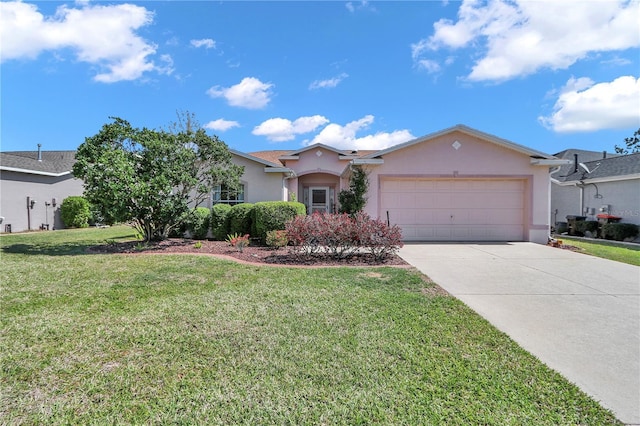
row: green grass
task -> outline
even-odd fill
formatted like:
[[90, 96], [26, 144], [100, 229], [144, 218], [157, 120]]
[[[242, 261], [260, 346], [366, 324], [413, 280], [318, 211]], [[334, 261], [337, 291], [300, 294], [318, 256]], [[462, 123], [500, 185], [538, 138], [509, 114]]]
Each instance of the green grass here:
[[591, 240], [588, 241], [580, 239], [576, 239], [562, 235], [554, 237], [563, 240], [564, 244], [575, 246], [581, 249], [581, 252], [587, 254], [607, 259], [621, 262], [633, 265], [640, 266], [640, 246], [621, 245], [614, 242], [604, 240], [595, 242]]
[[408, 424], [583, 424], [618, 424], [614, 417], [576, 387], [538, 361], [457, 300], [438, 292], [415, 271], [395, 268], [366, 269], [346, 268], [302, 269], [246, 266], [202, 256], [82, 255], [83, 248], [104, 240], [132, 238], [127, 228], [104, 230], [60, 231], [33, 235], [3, 236], [0, 269], [2, 305], [0, 424]]

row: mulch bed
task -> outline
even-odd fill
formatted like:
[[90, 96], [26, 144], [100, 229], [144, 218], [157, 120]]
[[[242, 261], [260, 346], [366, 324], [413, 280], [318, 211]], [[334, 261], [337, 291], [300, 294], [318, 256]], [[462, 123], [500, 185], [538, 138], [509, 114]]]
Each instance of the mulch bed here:
[[[325, 267], [330, 266], [390, 266], [409, 267], [408, 263], [396, 255], [391, 256], [383, 262], [374, 262], [368, 254], [358, 254], [346, 259], [334, 259], [328, 256], [317, 255], [309, 257], [303, 257], [292, 255], [287, 247], [275, 249], [269, 247], [257, 246], [252, 245], [244, 248], [242, 252], [231, 246], [227, 242], [219, 241], [179, 239], [169, 239], [164, 241], [151, 243], [135, 242], [116, 242], [92, 247], [87, 250], [91, 253], [108, 254], [185, 254], [208, 255], [234, 260], [246, 263], [279, 266]], [[200, 248], [196, 248], [196, 243], [200, 243]]]

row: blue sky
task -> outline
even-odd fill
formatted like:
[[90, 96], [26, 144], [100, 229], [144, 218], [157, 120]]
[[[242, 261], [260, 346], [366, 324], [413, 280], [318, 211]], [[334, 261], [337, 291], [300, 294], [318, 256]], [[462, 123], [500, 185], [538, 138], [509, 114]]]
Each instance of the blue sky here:
[[1, 151], [34, 150], [39, 142], [45, 150], [74, 150], [113, 116], [124, 118], [137, 127], [161, 128], [175, 120], [178, 109], [193, 112], [200, 123], [232, 148], [246, 152], [274, 149], [295, 149], [317, 142], [340, 148], [381, 149], [461, 123], [550, 154], [569, 148], [611, 151], [640, 126], [640, 2], [618, 1], [494, 1], [356, 2], [218, 2], [182, 1], [104, 2], [0, 2], [1, 78]]

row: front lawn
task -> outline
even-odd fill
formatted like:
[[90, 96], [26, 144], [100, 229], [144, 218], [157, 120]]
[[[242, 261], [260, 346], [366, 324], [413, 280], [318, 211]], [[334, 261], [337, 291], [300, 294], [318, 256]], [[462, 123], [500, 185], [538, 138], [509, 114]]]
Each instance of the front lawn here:
[[204, 256], [180, 255], [84, 255], [84, 248], [101, 241], [132, 238], [127, 227], [1, 236], [0, 274], [2, 305], [0, 424], [507, 424], [618, 424], [614, 417], [574, 386], [531, 356], [456, 299], [447, 295], [415, 271], [398, 268], [342, 268], [300, 269], [241, 265]]
[[555, 237], [563, 241], [565, 244], [578, 247], [582, 253], [588, 254], [594, 256], [638, 266], [640, 266], [640, 245], [621, 245], [606, 240], [596, 241], [568, 237], [563, 235]]

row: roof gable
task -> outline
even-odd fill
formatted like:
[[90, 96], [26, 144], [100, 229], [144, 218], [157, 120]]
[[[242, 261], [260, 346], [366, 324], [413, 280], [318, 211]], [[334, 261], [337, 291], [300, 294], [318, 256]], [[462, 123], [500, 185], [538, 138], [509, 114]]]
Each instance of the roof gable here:
[[497, 145], [529, 156], [534, 158], [549, 159], [554, 159], [554, 157], [544, 153], [487, 133], [482, 132], [459, 123], [458, 125], [424, 136], [417, 138], [401, 144], [395, 145], [389, 148], [375, 152], [364, 157], [365, 158], [374, 158], [378, 157], [419, 144], [438, 138], [442, 136], [456, 132], [461, 132], [474, 137], [493, 143]]

